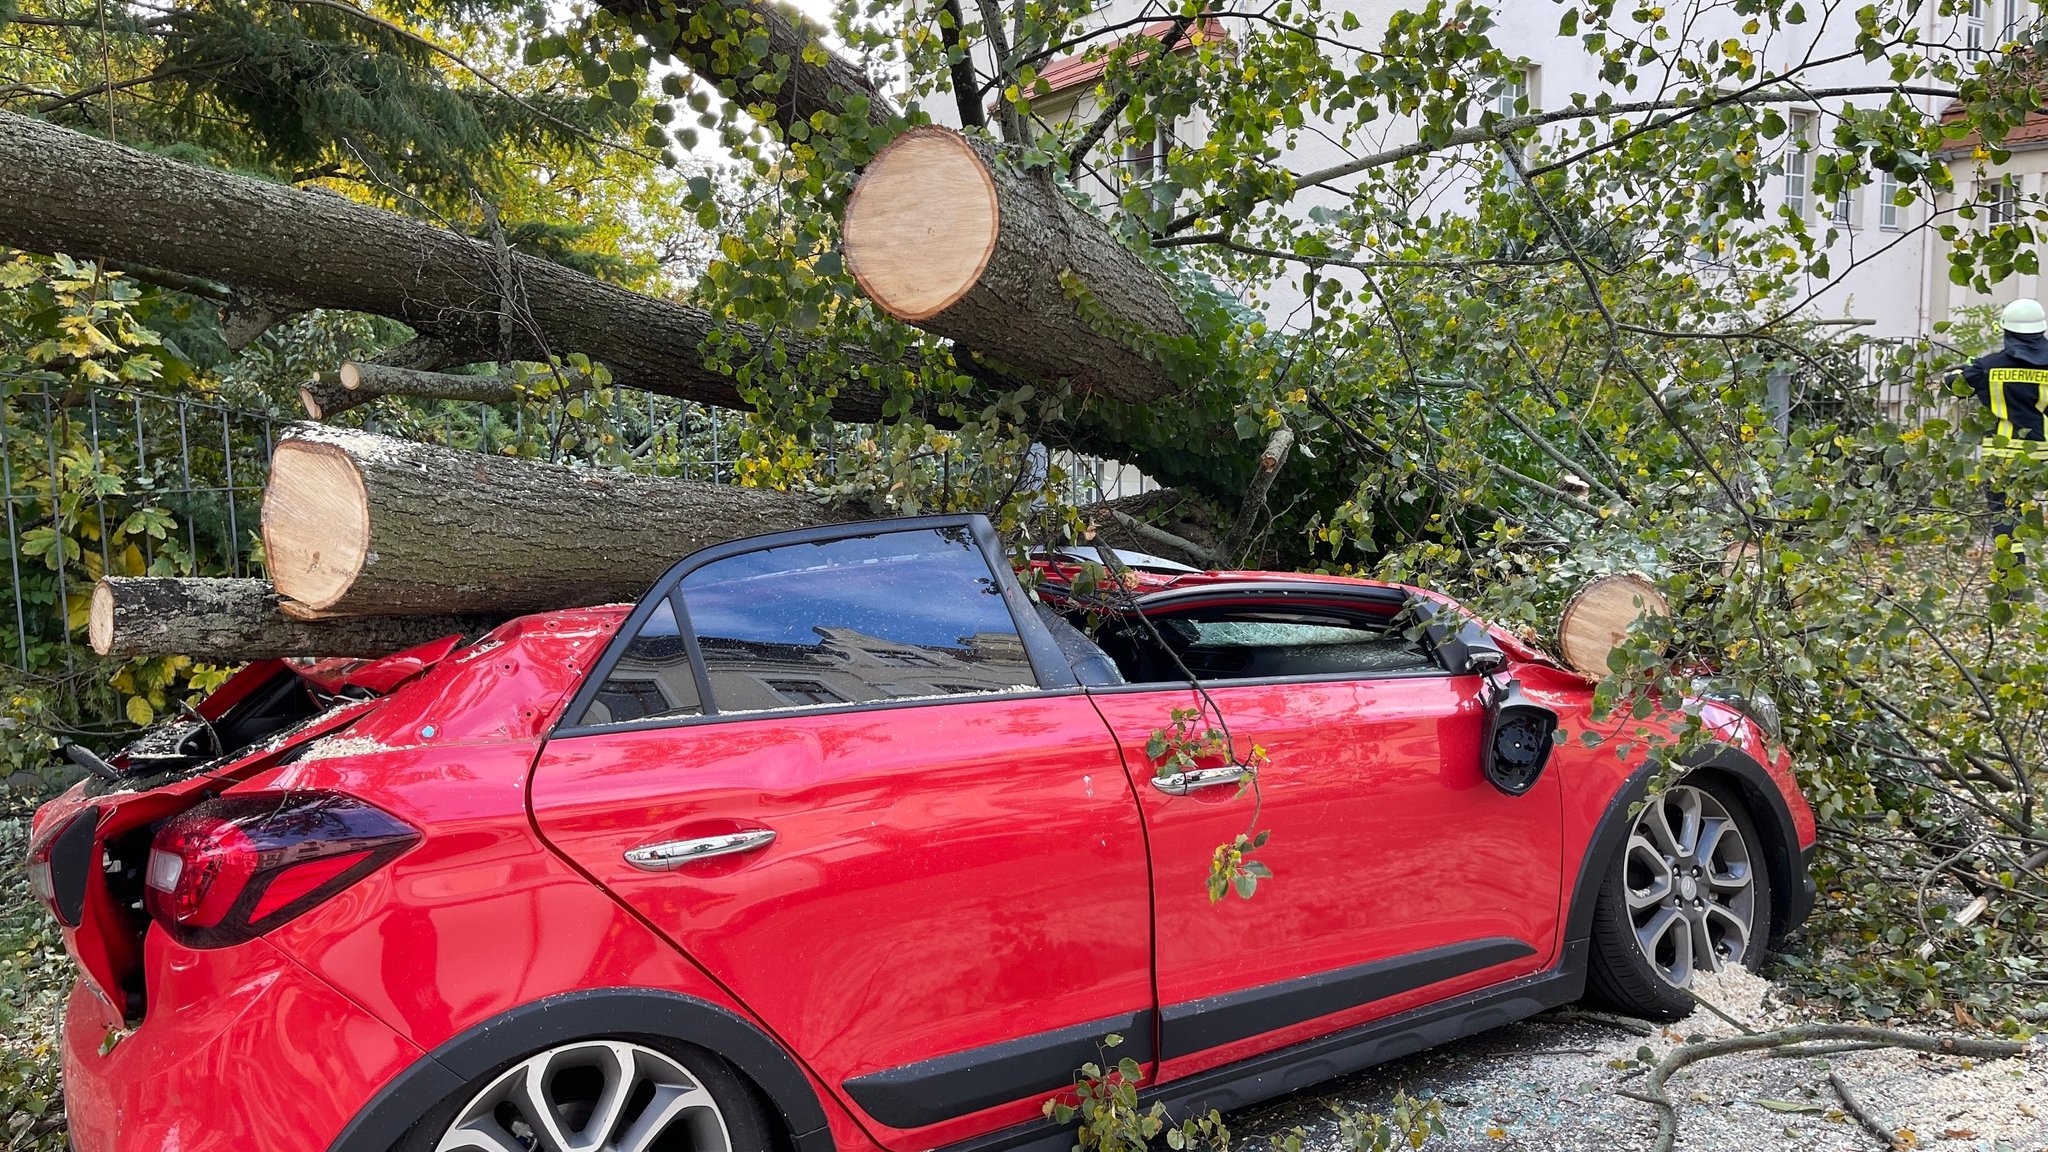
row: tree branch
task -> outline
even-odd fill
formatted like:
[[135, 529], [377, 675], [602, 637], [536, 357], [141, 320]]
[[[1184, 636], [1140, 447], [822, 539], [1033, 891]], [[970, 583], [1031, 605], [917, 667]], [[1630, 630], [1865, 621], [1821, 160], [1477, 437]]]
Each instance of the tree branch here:
[[1619, 1093], [1659, 1109], [1659, 1126], [1654, 1152], [1672, 1152], [1677, 1130], [1677, 1109], [1664, 1089], [1671, 1076], [1691, 1064], [1713, 1057], [1778, 1048], [1815, 1041], [1856, 1041], [1935, 1054], [1994, 1059], [2028, 1055], [2028, 1043], [1925, 1035], [1866, 1025], [1816, 1024], [1797, 1026], [1776, 1031], [1684, 1044], [1670, 1052], [1646, 1077], [1642, 1091]]
[[341, 0], [282, 0], [287, 4], [316, 6], [338, 11], [378, 28], [448, 60], [534, 116], [601, 149], [615, 150], [644, 158], [653, 158], [654, 153], [604, 139], [537, 106], [458, 53], [389, 19]]
[[1031, 139], [1014, 102], [1001, 95], [1016, 76], [1016, 64], [1011, 58], [1011, 52], [996, 0], [977, 0], [982, 19], [983, 33], [988, 40], [995, 58], [992, 81], [998, 93], [1006, 141], [1013, 148], [1027, 148]]
[[[1606, 118], [1679, 109], [1697, 112], [1720, 107], [1778, 103], [1809, 103], [1816, 100], [1864, 95], [1920, 95], [1955, 98], [1955, 89], [1907, 85], [1858, 85], [1816, 89], [1784, 88], [1717, 93], [1694, 99], [1657, 99], [1612, 103], [1602, 106], [1579, 106], [1511, 117], [1486, 117], [1481, 123], [1454, 131], [1436, 139], [1426, 139], [1381, 151], [1294, 177], [1285, 189], [1288, 196], [1380, 167], [1458, 147], [1486, 142], [1502, 136], [1565, 121]], [[1174, 219], [1164, 228], [1163, 235], [1172, 236], [1210, 216], [1217, 208], [1204, 207]], [[1252, 205], [1240, 202], [1226, 206], [1233, 211], [1242, 211]]]
[[144, 85], [217, 66], [218, 62], [201, 62], [161, 68], [144, 75], [118, 81], [108, 81], [64, 96], [46, 103], [37, 108], [37, 115], [44, 116], [95, 97]]
[[1897, 1150], [1905, 1147], [1894, 1132], [1879, 1122], [1850, 1091], [1837, 1072], [1830, 1070], [1828, 1077], [1829, 1084], [1842, 1103], [1846, 1112], [1863, 1128], [1887, 1148]]
[[942, 43], [948, 55], [950, 76], [957, 112], [964, 127], [985, 130], [987, 123], [971, 51], [965, 46], [963, 38], [964, 16], [958, 0], [941, 0], [938, 19]]
[[1148, 542], [1179, 552], [1203, 565], [1213, 568], [1219, 566], [1218, 557], [1207, 549], [1185, 538], [1145, 522], [1117, 508], [1107, 507], [1107, 511], [1118, 524]]
[[1249, 540], [1254, 523], [1265, 510], [1267, 494], [1294, 445], [1295, 435], [1289, 427], [1283, 425], [1271, 434], [1259, 459], [1253, 479], [1247, 489], [1238, 517], [1231, 527], [1219, 549], [1220, 558], [1226, 563], [1237, 563], [1245, 545]]

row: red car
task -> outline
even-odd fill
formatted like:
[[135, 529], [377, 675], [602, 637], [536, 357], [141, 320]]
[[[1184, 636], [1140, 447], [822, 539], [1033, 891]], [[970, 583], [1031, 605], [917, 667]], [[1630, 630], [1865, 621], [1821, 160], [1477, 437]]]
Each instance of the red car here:
[[[1144, 1072], [1143, 1094], [1179, 1111], [1240, 1106], [1593, 994], [1611, 1006], [1671, 1018], [1694, 969], [1757, 962], [1810, 908], [1813, 819], [1772, 736], [1732, 706], [1691, 702], [1724, 742], [1646, 806], [1642, 758], [1582, 745], [1591, 695], [1589, 683], [1423, 591], [1356, 580], [1254, 572], [1125, 574], [1126, 604], [1105, 612], [1062, 586], [1064, 560], [1037, 565], [1038, 600], [1023, 590], [986, 520], [955, 516], [877, 522], [743, 540], [689, 556], [638, 604], [527, 615], [464, 647], [455, 638], [373, 663], [254, 663], [197, 709], [105, 762], [74, 752], [95, 774], [37, 814], [30, 866], [82, 972], [68, 1005], [63, 1063], [71, 1137], [80, 1151], [682, 1149], [704, 1152], [1058, 1149], [1073, 1141], [1040, 1112], [1113, 1032]], [[1258, 859], [1275, 873], [1250, 899], [1210, 900], [1208, 862], [1252, 820], [1240, 762], [1261, 744]], [[1194, 706], [1194, 672], [1235, 747], [1162, 776], [1146, 746], [1175, 709]]]

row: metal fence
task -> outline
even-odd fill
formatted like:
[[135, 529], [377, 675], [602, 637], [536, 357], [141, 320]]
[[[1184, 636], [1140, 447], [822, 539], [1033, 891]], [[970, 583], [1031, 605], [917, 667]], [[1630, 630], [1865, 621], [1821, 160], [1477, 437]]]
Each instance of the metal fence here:
[[7, 400], [0, 412], [0, 505], [4, 505], [9, 591], [0, 620], [1, 657], [19, 668], [51, 667], [58, 648], [67, 671], [76, 663], [70, 636], [95, 579], [108, 571], [203, 571], [238, 576], [253, 571], [258, 505], [275, 430], [272, 418], [197, 399], [168, 397], [116, 385], [55, 388], [20, 378], [0, 378]]
[[[116, 384], [53, 386], [44, 378], [0, 376], [0, 506], [4, 506], [8, 591], [0, 600], [0, 663], [26, 671], [73, 672], [83, 654], [75, 645], [93, 584], [104, 573], [247, 575], [261, 573], [260, 502], [272, 448], [286, 418], [195, 398], [166, 395]], [[519, 407], [509, 415], [488, 405], [390, 409], [365, 420], [365, 427], [469, 450], [499, 451], [522, 441], [548, 459], [650, 471], [718, 484], [736, 481], [743, 420], [716, 408], [622, 389], [593, 422], [564, 421], [560, 408]], [[1082, 503], [1154, 489], [1152, 480], [1117, 462], [1060, 453], [1050, 458], [1063, 470], [1067, 500]], [[815, 448], [827, 470], [835, 467], [841, 445], [872, 430], [852, 425], [831, 431]], [[603, 443], [590, 442], [593, 427], [610, 438]]]

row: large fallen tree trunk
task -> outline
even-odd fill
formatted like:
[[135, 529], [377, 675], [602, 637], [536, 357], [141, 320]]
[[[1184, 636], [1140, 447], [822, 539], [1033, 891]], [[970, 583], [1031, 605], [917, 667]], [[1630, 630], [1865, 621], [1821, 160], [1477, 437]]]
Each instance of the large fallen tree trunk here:
[[452, 634], [478, 635], [504, 620], [504, 615], [408, 617], [375, 617], [307, 621], [280, 613], [279, 598], [266, 580], [248, 578], [107, 577], [95, 586], [90, 604], [88, 634], [93, 651], [107, 657], [186, 655], [205, 663], [230, 664], [290, 656], [371, 657], [385, 655]]
[[301, 424], [276, 447], [263, 503], [262, 532], [269, 568], [286, 613], [300, 617], [520, 612], [636, 599], [674, 562], [698, 548], [748, 535], [859, 518], [861, 509], [837, 508], [807, 495], [713, 483], [588, 470], [425, 445], [352, 430]]
[[[365, 312], [400, 320], [446, 346], [453, 363], [583, 352], [606, 364], [620, 385], [730, 408], [749, 409], [734, 379], [706, 365], [702, 345], [717, 323], [708, 312], [613, 286], [547, 260], [496, 250], [492, 244], [348, 199], [175, 161], [16, 114], [0, 112], [0, 245], [119, 261], [217, 281], [300, 308], [325, 307]], [[854, 373], [839, 381], [831, 413], [842, 420], [869, 421], [882, 416], [883, 395], [861, 377], [886, 378], [896, 367], [851, 353]], [[508, 299], [514, 304], [509, 347], [503, 345], [499, 319]], [[794, 360], [808, 350], [805, 337], [784, 335]], [[759, 344], [759, 333], [734, 330]]]
[[903, 134], [874, 157], [852, 192], [844, 215], [842, 243], [847, 264], [866, 295], [891, 316], [955, 341], [979, 359], [1024, 380], [1069, 381], [1079, 389], [1128, 401], [1156, 400], [1177, 390], [1162, 361], [1161, 344], [1191, 333], [1168, 279], [1123, 244], [1102, 221], [1070, 201], [1041, 173], [1018, 173], [1002, 162], [996, 146], [940, 127], [919, 127]]

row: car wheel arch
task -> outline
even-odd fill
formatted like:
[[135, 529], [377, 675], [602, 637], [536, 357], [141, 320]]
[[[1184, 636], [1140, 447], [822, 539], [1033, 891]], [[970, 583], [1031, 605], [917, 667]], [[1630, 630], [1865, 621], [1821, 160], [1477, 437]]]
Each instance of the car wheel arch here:
[[777, 1041], [748, 1020], [716, 1004], [676, 993], [649, 988], [600, 988], [561, 993], [515, 1007], [471, 1027], [437, 1047], [381, 1088], [328, 1147], [330, 1152], [390, 1152], [433, 1107], [506, 1061], [568, 1041], [607, 1036], [643, 1036], [695, 1045], [729, 1062], [759, 1093], [792, 1152], [829, 1152], [834, 1146], [823, 1106], [801, 1066]]
[[[1759, 846], [1768, 868], [1772, 892], [1768, 944], [1774, 947], [1805, 914], [1799, 903], [1803, 886], [1795, 870], [1800, 866], [1801, 850], [1789, 805], [1768, 771], [1752, 757], [1738, 748], [1722, 745], [1690, 756], [1681, 779], [1692, 782], [1720, 782], [1740, 797], [1765, 844]], [[1651, 765], [1636, 768], [1610, 800], [1594, 830], [1580, 864], [1572, 892], [1565, 941], [1590, 940], [1594, 910], [1605, 871], [1613, 865], [1625, 843], [1636, 803], [1647, 796]]]

